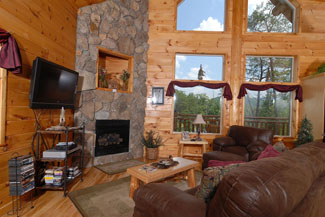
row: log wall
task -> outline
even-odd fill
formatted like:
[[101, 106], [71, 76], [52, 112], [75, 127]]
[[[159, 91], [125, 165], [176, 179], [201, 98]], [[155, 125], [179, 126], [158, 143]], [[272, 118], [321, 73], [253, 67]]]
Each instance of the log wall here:
[[[76, 28], [77, 18], [77, 9], [82, 6], [103, 1], [104, 0], [76, 0], [62, 1], [40, 0], [2, 0], [0, 3], [0, 27], [8, 31], [15, 37], [21, 52], [23, 67], [23, 73], [17, 76], [8, 71], [7, 88], [7, 95], [5, 135], [6, 136], [7, 152], [0, 148], [0, 216], [3, 216], [11, 207], [8, 185], [8, 160], [16, 151], [20, 154], [26, 154], [31, 152], [31, 140], [35, 130], [35, 120], [33, 112], [29, 107], [29, 101], [28, 97], [29, 91], [31, 69], [33, 60], [38, 56], [74, 70], [75, 60]], [[43, 110], [40, 116], [41, 123], [43, 127], [57, 124], [60, 110]], [[69, 110], [66, 113], [66, 122], [71, 125], [73, 124], [73, 111]], [[36, 113], [41, 112], [38, 109]]]
[[[236, 98], [241, 84], [244, 80], [245, 68], [245, 55], [285, 55], [294, 56], [296, 60], [297, 82], [302, 78], [314, 72], [317, 67], [325, 60], [325, 43], [324, 24], [325, 2], [321, 0], [297, 0], [299, 7], [297, 11], [299, 15], [297, 32], [288, 34], [274, 33], [249, 33], [245, 32], [247, 17], [247, 0], [228, 0], [226, 14], [226, 32], [206, 32], [176, 31], [176, 24], [177, 4], [180, 0], [157, 0], [149, 2], [149, 41], [147, 83], [147, 101], [145, 123], [145, 130], [155, 129], [163, 138], [166, 145], [160, 148], [160, 156], [177, 155], [178, 147], [178, 141], [182, 136], [178, 133], [173, 133], [173, 97], [165, 97], [165, 105], [152, 105], [152, 86], [163, 86], [166, 90], [169, 83], [174, 77], [175, 53], [205, 54], [221, 54], [225, 56], [224, 78], [231, 86], [234, 97], [232, 101], [223, 103], [223, 117], [222, 134], [226, 134], [230, 125], [243, 124], [243, 101]], [[299, 120], [299, 104], [295, 102], [294, 109], [294, 119]], [[287, 144], [292, 144], [293, 138], [276, 138], [283, 139]], [[203, 137], [211, 141], [217, 135], [203, 135]], [[298, 129], [298, 121], [294, 121], [294, 132]]]

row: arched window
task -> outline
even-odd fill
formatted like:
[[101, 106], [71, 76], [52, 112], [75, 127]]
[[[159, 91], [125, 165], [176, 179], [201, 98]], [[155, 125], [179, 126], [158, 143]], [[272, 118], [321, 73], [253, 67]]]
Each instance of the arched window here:
[[248, 4], [247, 31], [250, 32], [279, 32], [288, 33], [295, 32], [296, 9], [292, 3], [288, 0], [248, 0]]
[[225, 17], [225, 0], [206, 0], [202, 1], [196, 0], [179, 0], [177, 11], [177, 25], [176, 30], [199, 31], [224, 31]]

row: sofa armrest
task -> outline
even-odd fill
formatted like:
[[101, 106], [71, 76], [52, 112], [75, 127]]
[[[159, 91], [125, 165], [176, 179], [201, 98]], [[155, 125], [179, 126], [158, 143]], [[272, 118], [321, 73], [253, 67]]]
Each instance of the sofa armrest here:
[[167, 184], [157, 183], [153, 183], [142, 186], [135, 191], [133, 199], [135, 200], [134, 217], [205, 217], [206, 211], [206, 205], [204, 201], [196, 198], [192, 195], [180, 190], [177, 188]]
[[213, 150], [216, 151], [221, 151], [223, 147], [228, 146], [235, 146], [236, 144], [235, 140], [231, 137], [227, 136], [223, 137], [219, 137], [214, 139], [213, 142]]

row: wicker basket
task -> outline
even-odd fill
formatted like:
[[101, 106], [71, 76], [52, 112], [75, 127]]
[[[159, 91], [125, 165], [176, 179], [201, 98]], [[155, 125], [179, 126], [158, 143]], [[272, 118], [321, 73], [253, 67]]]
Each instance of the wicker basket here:
[[149, 160], [156, 160], [158, 157], [158, 148], [146, 148], [146, 158]]

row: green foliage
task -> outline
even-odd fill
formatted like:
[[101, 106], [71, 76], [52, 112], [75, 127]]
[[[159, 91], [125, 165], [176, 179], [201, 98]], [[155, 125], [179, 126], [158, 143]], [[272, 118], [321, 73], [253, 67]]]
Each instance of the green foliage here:
[[163, 145], [163, 141], [159, 133], [155, 132], [151, 130], [150, 131], [146, 131], [146, 136], [142, 137], [142, 142], [145, 147], [150, 148], [157, 148], [161, 145]]
[[313, 139], [312, 130], [312, 124], [306, 117], [301, 121], [300, 128], [298, 134], [298, 138], [296, 142], [295, 143], [295, 147], [296, 147], [309, 142], [312, 142], [314, 138]]
[[120, 79], [124, 82], [122, 83], [125, 83], [129, 80], [130, 76], [130, 74], [127, 70], [123, 70], [123, 74], [120, 75]]
[[317, 70], [316, 74], [319, 74], [325, 72], [325, 63], [324, 63], [320, 65]]
[[195, 94], [191, 93], [187, 95], [183, 91], [177, 90], [176, 91], [176, 99], [174, 109], [175, 112], [182, 114], [192, 114], [213, 115], [220, 115], [220, 96], [216, 96], [216, 97], [210, 99], [206, 94]]

